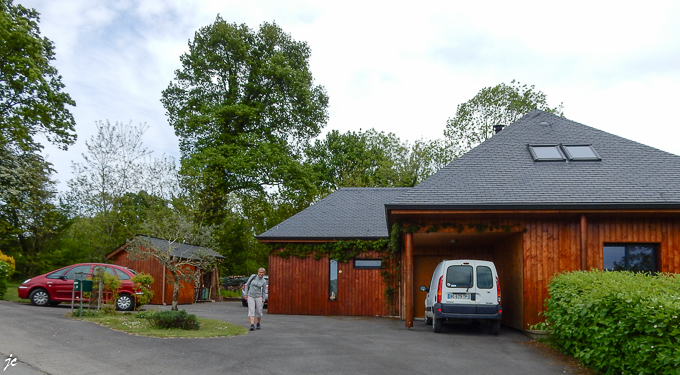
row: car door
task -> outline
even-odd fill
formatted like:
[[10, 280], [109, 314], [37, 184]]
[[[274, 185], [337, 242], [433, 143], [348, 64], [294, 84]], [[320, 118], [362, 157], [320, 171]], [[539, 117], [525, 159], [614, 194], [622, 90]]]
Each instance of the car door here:
[[[91, 271], [92, 265], [79, 265], [72, 268], [65, 273], [61, 279], [52, 280], [51, 293], [52, 300], [63, 301], [71, 301], [73, 290], [74, 281], [76, 277], [86, 279], [89, 275]], [[76, 301], [80, 300], [80, 292], [75, 292]]]

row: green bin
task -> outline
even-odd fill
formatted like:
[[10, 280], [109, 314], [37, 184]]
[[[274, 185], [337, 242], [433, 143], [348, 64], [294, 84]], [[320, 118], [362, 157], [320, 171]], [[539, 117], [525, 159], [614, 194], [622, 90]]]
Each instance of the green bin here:
[[83, 292], [92, 292], [93, 284], [92, 280], [74, 280], [74, 291]]

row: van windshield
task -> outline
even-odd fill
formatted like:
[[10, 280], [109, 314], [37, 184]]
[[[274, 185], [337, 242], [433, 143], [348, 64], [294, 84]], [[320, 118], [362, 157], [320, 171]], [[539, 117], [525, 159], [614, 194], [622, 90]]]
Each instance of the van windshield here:
[[448, 267], [447, 271], [446, 286], [452, 288], [471, 288], [473, 285], [473, 267], [469, 265], [455, 265]]

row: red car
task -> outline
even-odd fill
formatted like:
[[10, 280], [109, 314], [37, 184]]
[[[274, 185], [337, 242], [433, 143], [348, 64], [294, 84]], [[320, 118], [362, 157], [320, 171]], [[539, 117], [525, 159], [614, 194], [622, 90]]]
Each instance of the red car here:
[[[80, 263], [61, 268], [55, 271], [31, 278], [23, 282], [18, 288], [18, 298], [29, 299], [32, 304], [39, 306], [56, 305], [62, 302], [71, 302], [74, 294], [73, 290], [75, 278], [92, 279], [93, 272], [98, 268], [103, 268], [104, 272], [117, 277], [121, 282], [116, 303], [117, 310], [132, 311], [136, 304], [135, 294], [142, 294], [131, 280], [137, 273], [128, 268], [111, 264], [91, 263]], [[75, 291], [75, 302], [80, 301], [80, 292]], [[103, 302], [107, 301], [107, 293], [103, 293]], [[85, 296], [82, 301], [89, 301]]]

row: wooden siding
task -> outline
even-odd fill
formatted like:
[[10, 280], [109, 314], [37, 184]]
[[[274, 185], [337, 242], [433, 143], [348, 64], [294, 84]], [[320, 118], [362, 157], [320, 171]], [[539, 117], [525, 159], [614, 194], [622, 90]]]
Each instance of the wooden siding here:
[[[127, 267], [139, 273], [145, 273], [150, 275], [154, 278], [154, 282], [151, 286], [154, 295], [150, 304], [172, 304], [172, 299], [173, 285], [170, 283], [165, 284], [165, 296], [163, 296], [163, 276], [164, 268], [157, 260], [152, 258], [148, 260], [131, 260], [126, 251], [122, 251], [117, 254], [111, 260], [114, 264]], [[182, 287], [179, 289], [178, 304], [190, 304], [194, 302], [194, 287], [193, 283], [187, 282], [181, 282]], [[166, 271], [166, 281], [172, 280], [171, 274]]]
[[[540, 313], [548, 296], [548, 285], [554, 274], [582, 269], [582, 217], [585, 217], [585, 257], [587, 269], [603, 269], [603, 244], [608, 243], [644, 243], [657, 245], [659, 271], [664, 272], [680, 273], [680, 215], [673, 213], [652, 214], [648, 212], [546, 212], [496, 213], [488, 212], [456, 215], [452, 212], [445, 215], [413, 215], [412, 220], [422, 227], [414, 234], [413, 249], [413, 304], [408, 307], [404, 305], [404, 261], [402, 252], [402, 285], [399, 291], [399, 315], [403, 318], [407, 307], [413, 309], [414, 317], [423, 317], [424, 293], [419, 290], [420, 285], [428, 285], [433, 269], [440, 260], [468, 258], [494, 261], [498, 270], [502, 290], [503, 324], [518, 329], [526, 329], [542, 320]], [[286, 259], [270, 255], [270, 313], [329, 315], [388, 315], [384, 294], [385, 286], [379, 270], [354, 270], [351, 263], [340, 263], [338, 302], [328, 301], [329, 264], [327, 257], [319, 260], [290, 258]], [[463, 240], [452, 245], [448, 239], [439, 246], [428, 244], [424, 234], [431, 228], [423, 224], [437, 226], [436, 235]], [[408, 217], [400, 217], [406, 222]]]
[[[338, 263], [338, 293], [336, 301], [329, 301], [329, 276], [330, 272], [329, 259], [325, 257], [315, 260], [312, 256], [302, 259], [294, 257], [282, 258], [273, 253], [269, 256], [269, 293], [268, 312], [275, 314], [326, 315], [387, 316], [390, 312], [385, 299], [385, 285], [380, 269], [355, 269], [351, 260], [345, 263]], [[364, 253], [359, 258], [380, 258], [382, 254], [376, 253]]]

